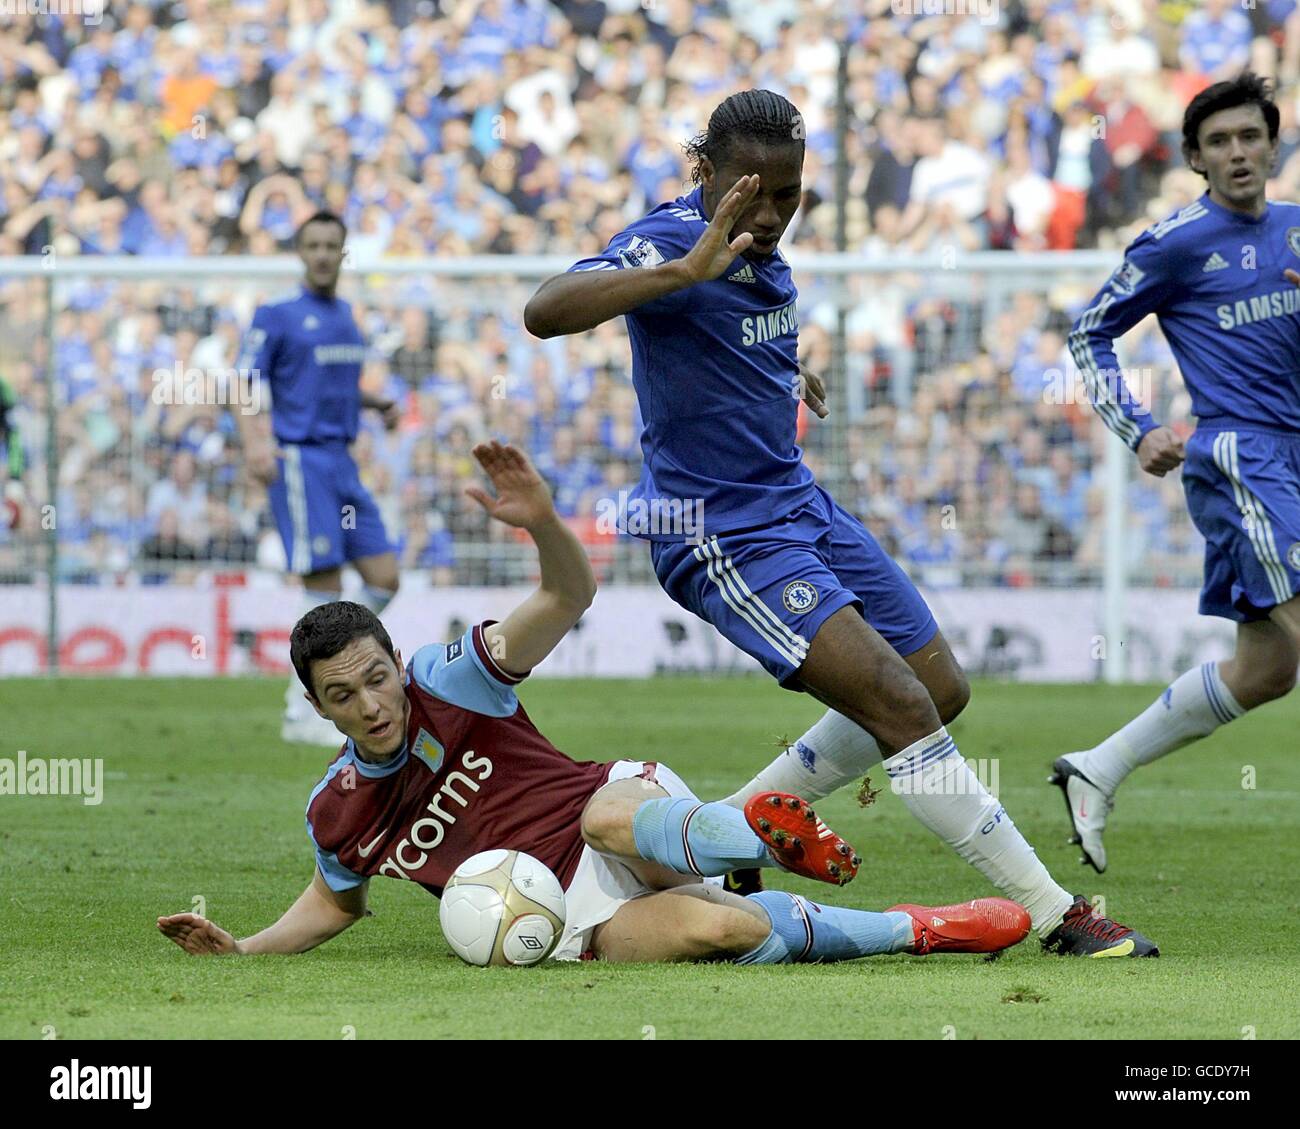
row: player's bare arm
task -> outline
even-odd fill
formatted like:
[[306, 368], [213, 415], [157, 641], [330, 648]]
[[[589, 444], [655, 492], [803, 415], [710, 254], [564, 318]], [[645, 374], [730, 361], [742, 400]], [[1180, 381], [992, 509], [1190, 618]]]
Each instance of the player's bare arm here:
[[545, 281], [524, 308], [525, 327], [537, 337], [544, 338], [583, 332], [658, 298], [720, 276], [727, 266], [753, 244], [753, 235], [745, 231], [732, 240], [731, 229], [759, 191], [759, 176], [751, 175], [741, 177], [716, 208], [708, 226], [687, 255], [651, 268], [617, 271], [581, 271], [557, 275]]
[[524, 674], [546, 657], [589, 608], [596, 592], [595, 578], [582, 545], [558, 516], [546, 484], [526, 456], [516, 448], [495, 441], [478, 445], [473, 452], [491, 482], [496, 496], [477, 486], [466, 490], [494, 519], [528, 532], [537, 546], [541, 570], [540, 587], [501, 622], [486, 630], [486, 641], [499, 665], [511, 673]]
[[275, 924], [250, 937], [239, 940], [212, 921], [191, 912], [158, 917], [157, 924], [160, 931], [191, 955], [232, 955], [291, 954], [305, 952], [335, 937], [367, 914], [367, 883], [343, 892], [332, 891], [317, 870], [305, 891]]

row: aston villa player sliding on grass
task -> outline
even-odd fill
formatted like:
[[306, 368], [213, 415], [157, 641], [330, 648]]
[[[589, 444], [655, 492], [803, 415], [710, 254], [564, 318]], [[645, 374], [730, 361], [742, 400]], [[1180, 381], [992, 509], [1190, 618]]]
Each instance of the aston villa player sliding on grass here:
[[532, 725], [513, 689], [554, 648], [590, 606], [595, 579], [581, 545], [558, 518], [545, 484], [521, 451], [494, 443], [478, 446], [474, 453], [495, 488], [495, 497], [476, 487], [469, 491], [496, 520], [529, 531], [539, 551], [540, 587], [501, 622], [479, 623], [458, 640], [421, 647], [404, 667], [378, 617], [358, 603], [332, 602], [307, 612], [292, 631], [291, 658], [314, 708], [348, 739], [307, 802], [307, 830], [315, 848], [316, 870], [310, 885], [276, 924], [242, 941], [192, 912], [158, 918], [158, 929], [191, 954], [300, 953], [323, 943], [366, 915], [368, 881], [378, 875], [415, 881], [438, 896], [457, 866], [473, 854], [495, 848], [522, 849], [550, 867], [566, 890], [568, 922], [553, 957], [638, 961], [731, 960], [740, 963], [828, 962], [882, 953], [993, 952], [1020, 942], [1031, 928], [1028, 913], [1009, 899], [987, 898], [945, 907], [896, 906], [882, 913], [836, 908], [777, 890], [741, 897], [722, 888], [716, 879], [738, 867], [775, 867], [841, 886], [854, 878], [861, 859], [799, 799], [779, 792], [753, 796], [743, 812], [725, 803], [701, 803], [677, 774], [655, 761], [573, 762]]

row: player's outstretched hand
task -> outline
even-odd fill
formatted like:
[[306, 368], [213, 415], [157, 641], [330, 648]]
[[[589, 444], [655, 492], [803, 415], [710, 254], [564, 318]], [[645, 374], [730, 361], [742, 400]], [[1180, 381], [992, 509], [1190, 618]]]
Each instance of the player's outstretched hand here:
[[238, 953], [237, 943], [230, 933], [199, 915], [191, 913], [182, 913], [158, 918], [157, 925], [161, 932], [191, 955], [226, 955]]
[[1140, 465], [1145, 472], [1158, 477], [1162, 477], [1182, 463], [1186, 457], [1183, 440], [1169, 427], [1161, 427], [1148, 432], [1141, 441], [1137, 449], [1137, 454]]
[[1300, 272], [1289, 268], [1284, 271], [1284, 277], [1294, 285], [1300, 286]]
[[753, 234], [743, 233], [731, 241], [730, 234], [732, 227], [759, 190], [759, 177], [755, 173], [740, 178], [718, 204], [708, 226], [687, 255], [683, 257], [682, 263], [692, 284], [718, 278], [730, 263], [753, 243]]
[[808, 407], [812, 411], [821, 419], [825, 419], [829, 414], [829, 410], [826, 404], [827, 393], [823, 381], [800, 361], [798, 365], [800, 397]]
[[526, 455], [513, 445], [504, 445], [494, 440], [476, 445], [473, 453], [494, 487], [496, 498], [478, 486], [467, 487], [466, 493], [477, 501], [493, 518], [511, 526], [528, 530], [553, 517], [555, 512], [549, 489]]

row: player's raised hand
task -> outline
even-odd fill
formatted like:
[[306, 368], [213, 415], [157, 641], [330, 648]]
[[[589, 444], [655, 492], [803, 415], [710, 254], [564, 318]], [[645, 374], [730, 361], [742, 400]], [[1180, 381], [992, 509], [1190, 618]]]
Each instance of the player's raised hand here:
[[826, 404], [827, 393], [823, 381], [800, 361], [798, 365], [800, 399], [821, 419], [827, 418], [829, 410]]
[[752, 174], [740, 178], [718, 204], [708, 226], [682, 261], [683, 266], [692, 283], [708, 281], [718, 277], [735, 258], [749, 248], [754, 241], [751, 233], [743, 233], [732, 240], [729, 234], [736, 221], [758, 192], [760, 184], [758, 175]]
[[1294, 285], [1300, 286], [1300, 272], [1289, 268], [1284, 271], [1284, 277]]
[[230, 955], [238, 952], [237, 943], [232, 935], [214, 923], [194, 913], [182, 913], [158, 918], [157, 925], [161, 932], [191, 955]]
[[1149, 474], [1161, 477], [1181, 464], [1185, 458], [1184, 442], [1170, 427], [1159, 427], [1147, 433], [1140, 442], [1136, 452], [1142, 469]]
[[504, 445], [495, 440], [475, 446], [473, 452], [475, 457], [489, 478], [496, 493], [494, 497], [478, 486], [467, 487], [466, 493], [477, 501], [493, 518], [511, 526], [528, 530], [554, 517], [555, 512], [549, 489], [545, 482], [524, 453], [512, 445]]

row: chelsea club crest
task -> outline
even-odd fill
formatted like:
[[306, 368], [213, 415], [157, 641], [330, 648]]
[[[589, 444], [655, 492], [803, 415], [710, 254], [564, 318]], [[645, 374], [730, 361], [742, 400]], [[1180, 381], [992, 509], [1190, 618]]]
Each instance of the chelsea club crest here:
[[1300, 227], [1290, 227], [1286, 233], [1286, 240], [1288, 247], [1292, 253], [1300, 257]]
[[789, 583], [783, 593], [783, 604], [788, 611], [794, 614], [801, 614], [811, 611], [817, 604], [819, 597], [817, 591], [813, 585], [806, 581], [799, 580]]
[[1287, 559], [1291, 568], [1297, 572], [1300, 572], [1300, 541], [1292, 544], [1287, 553]]

